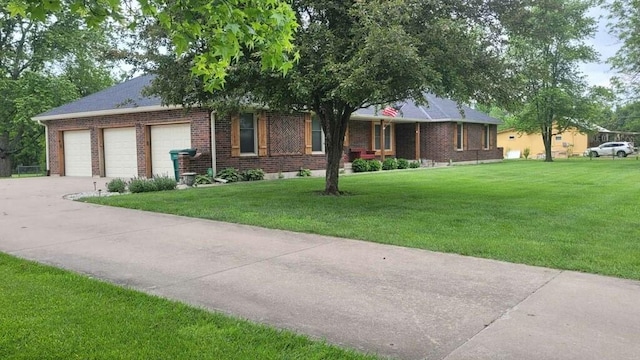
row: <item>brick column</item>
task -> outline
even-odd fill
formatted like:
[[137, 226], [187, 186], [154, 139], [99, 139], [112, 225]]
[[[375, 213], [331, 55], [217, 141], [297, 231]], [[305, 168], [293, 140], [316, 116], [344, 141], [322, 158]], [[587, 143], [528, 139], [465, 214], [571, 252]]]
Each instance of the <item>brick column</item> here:
[[187, 172], [191, 172], [190, 165], [190, 157], [188, 153], [179, 153], [178, 158], [178, 166], [179, 176]]

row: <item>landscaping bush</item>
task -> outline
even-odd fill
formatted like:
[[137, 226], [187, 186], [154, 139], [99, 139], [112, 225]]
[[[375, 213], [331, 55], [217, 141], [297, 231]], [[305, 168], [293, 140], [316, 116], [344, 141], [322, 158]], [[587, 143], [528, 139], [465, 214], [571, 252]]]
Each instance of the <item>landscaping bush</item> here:
[[139, 178], [133, 178], [129, 184], [129, 191], [132, 193], [137, 193], [150, 192], [157, 191], [157, 186], [153, 179]]
[[382, 170], [393, 170], [398, 168], [398, 164], [396, 159], [394, 158], [386, 158], [382, 164]]
[[216, 175], [217, 178], [221, 178], [226, 180], [229, 182], [237, 182], [242, 180], [242, 176], [237, 169], [230, 167], [229, 167], [219, 171]]
[[366, 160], [358, 158], [359, 159], [355, 159], [352, 163], [352, 168], [353, 172], [364, 172], [368, 171], [369, 168], [368, 163]]
[[177, 183], [174, 179], [167, 176], [155, 176], [152, 180], [156, 187], [157, 191], [171, 190], [175, 190], [177, 185]]
[[311, 171], [310, 169], [306, 169], [302, 168], [298, 171], [297, 176], [302, 177], [310, 177], [311, 175]]
[[200, 185], [208, 184], [212, 184], [213, 182], [212, 178], [208, 175], [198, 175], [195, 177], [194, 184], [195, 186]]
[[378, 160], [369, 160], [368, 163], [368, 171], [380, 171], [382, 167], [382, 163]]
[[401, 158], [397, 160], [397, 168], [400, 169], [405, 169], [409, 168], [409, 161]]
[[117, 178], [112, 180], [107, 183], [107, 188], [108, 192], [113, 192], [124, 193], [126, 189], [126, 181], [120, 178]]
[[242, 178], [246, 181], [256, 181], [263, 180], [265, 175], [264, 171], [261, 169], [251, 169], [244, 171], [242, 174]]
[[419, 168], [420, 166], [420, 162], [418, 161], [411, 161], [409, 164], [409, 168]]

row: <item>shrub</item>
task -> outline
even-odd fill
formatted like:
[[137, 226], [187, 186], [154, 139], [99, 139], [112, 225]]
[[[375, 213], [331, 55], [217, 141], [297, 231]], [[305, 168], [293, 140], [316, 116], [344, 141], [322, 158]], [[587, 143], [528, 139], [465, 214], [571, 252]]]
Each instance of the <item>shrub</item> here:
[[133, 178], [129, 184], [129, 191], [132, 193], [139, 193], [157, 191], [157, 186], [153, 179], [139, 178]]
[[369, 160], [368, 163], [368, 171], [380, 171], [382, 167], [382, 163], [378, 160]]
[[230, 167], [229, 167], [219, 171], [216, 175], [216, 177], [224, 179], [228, 181], [229, 182], [237, 182], [242, 180], [242, 177], [238, 170], [234, 168]]
[[366, 160], [358, 158], [359, 159], [355, 159], [352, 163], [352, 168], [353, 172], [364, 172], [368, 171], [369, 168], [368, 163]]
[[263, 180], [265, 175], [264, 171], [261, 169], [251, 169], [244, 171], [242, 174], [242, 178], [246, 181], [256, 181]]
[[310, 177], [311, 175], [311, 170], [309, 169], [300, 168], [300, 169], [297, 174], [297, 176], [302, 177]]
[[394, 158], [386, 158], [382, 164], [382, 170], [393, 170], [398, 168], [398, 164], [396, 159]]
[[409, 161], [401, 158], [397, 160], [397, 168], [400, 169], [405, 169], [409, 168]]
[[174, 179], [167, 176], [155, 176], [152, 180], [156, 187], [157, 191], [171, 190], [175, 190], [177, 185], [177, 183]]
[[194, 184], [195, 186], [199, 185], [208, 184], [212, 184], [213, 182], [212, 178], [208, 175], [198, 175], [195, 177]]
[[409, 163], [409, 167], [412, 168], [419, 168], [420, 166], [420, 162], [418, 161], [413, 161]]
[[119, 178], [117, 178], [112, 180], [107, 183], [107, 189], [109, 192], [113, 192], [124, 193], [126, 189], [126, 183], [123, 179]]
[[530, 155], [530, 149], [531, 148], [527, 147], [523, 150], [523, 156], [525, 159], [526, 161]]

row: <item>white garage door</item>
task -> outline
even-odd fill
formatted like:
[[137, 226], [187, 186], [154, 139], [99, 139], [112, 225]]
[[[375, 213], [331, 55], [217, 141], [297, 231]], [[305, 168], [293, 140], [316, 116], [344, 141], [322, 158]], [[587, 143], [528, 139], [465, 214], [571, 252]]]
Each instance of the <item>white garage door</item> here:
[[66, 131], [63, 133], [64, 153], [64, 168], [66, 176], [92, 176], [91, 149], [90, 130], [78, 130], [76, 131]]
[[113, 128], [113, 129], [103, 129], [105, 170], [105, 176], [109, 177], [130, 178], [138, 176], [137, 161], [136, 134], [135, 128]]
[[191, 129], [190, 124], [175, 124], [171, 125], [159, 125], [151, 127], [151, 143], [152, 173], [155, 175], [166, 175], [172, 177], [174, 173], [173, 164], [169, 154], [170, 150], [179, 149], [191, 148]]

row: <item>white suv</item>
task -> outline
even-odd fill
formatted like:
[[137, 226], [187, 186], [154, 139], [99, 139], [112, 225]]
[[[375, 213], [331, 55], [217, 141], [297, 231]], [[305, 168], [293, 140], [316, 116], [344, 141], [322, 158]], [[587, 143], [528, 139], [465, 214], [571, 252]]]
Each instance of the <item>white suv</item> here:
[[598, 157], [601, 156], [610, 156], [625, 157], [630, 154], [634, 153], [634, 144], [627, 142], [607, 142], [602, 144], [597, 147], [587, 148], [584, 154], [586, 156]]

